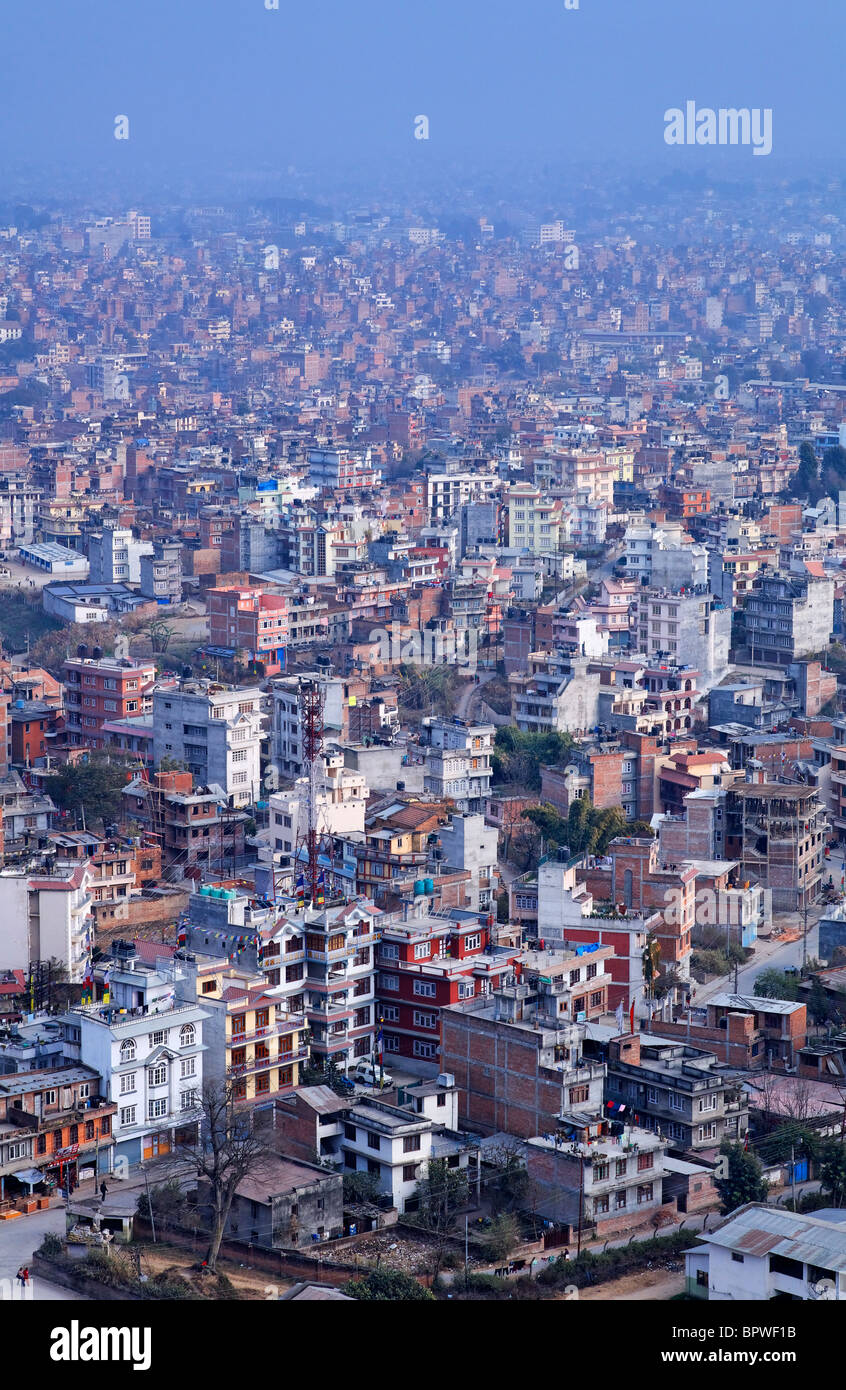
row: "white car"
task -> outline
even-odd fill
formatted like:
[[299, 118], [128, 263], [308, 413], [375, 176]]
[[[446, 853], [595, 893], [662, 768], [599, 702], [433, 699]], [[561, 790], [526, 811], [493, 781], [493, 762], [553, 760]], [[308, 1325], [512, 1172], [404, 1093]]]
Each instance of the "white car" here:
[[364, 1084], [378, 1086], [381, 1078], [382, 1086], [387, 1087], [392, 1085], [392, 1077], [386, 1072], [381, 1072], [379, 1065], [369, 1060], [359, 1062], [353, 1074], [354, 1081]]

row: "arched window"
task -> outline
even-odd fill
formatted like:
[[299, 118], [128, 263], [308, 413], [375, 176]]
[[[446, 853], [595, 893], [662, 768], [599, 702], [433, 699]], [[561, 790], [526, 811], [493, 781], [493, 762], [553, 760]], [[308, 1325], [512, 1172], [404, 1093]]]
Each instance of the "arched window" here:
[[136, 1054], [136, 1042], [132, 1039], [126, 1039], [121, 1043], [120, 1052], [120, 1059], [122, 1063], [135, 1060]]
[[193, 1045], [195, 1041], [195, 1029], [193, 1025], [187, 1024], [181, 1027], [179, 1036], [180, 1042], [180, 1047], [185, 1047]]

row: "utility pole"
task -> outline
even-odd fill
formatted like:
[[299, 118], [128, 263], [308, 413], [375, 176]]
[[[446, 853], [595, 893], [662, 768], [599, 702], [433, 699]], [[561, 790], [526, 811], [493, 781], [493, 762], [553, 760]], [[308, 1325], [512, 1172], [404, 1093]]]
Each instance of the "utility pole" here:
[[802, 961], [802, 970], [805, 970], [807, 959], [807, 943], [808, 921], [808, 916], [809, 908], [806, 900], [803, 908], [804, 922], [803, 938]]
[[580, 1172], [579, 1195], [577, 1240], [577, 1259], [581, 1252], [583, 1215], [584, 1178], [584, 1155], [580, 1148]]
[[791, 1148], [791, 1180], [793, 1207], [794, 1213], [797, 1208], [796, 1198], [795, 1159], [795, 1147], [792, 1143]]

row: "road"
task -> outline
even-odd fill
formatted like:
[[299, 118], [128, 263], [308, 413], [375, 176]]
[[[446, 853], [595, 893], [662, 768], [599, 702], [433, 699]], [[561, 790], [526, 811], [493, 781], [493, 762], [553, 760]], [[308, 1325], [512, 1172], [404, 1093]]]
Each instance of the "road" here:
[[[0, 1222], [0, 1300], [6, 1301], [10, 1294], [15, 1300], [18, 1296], [19, 1286], [14, 1279], [19, 1266], [30, 1264], [34, 1250], [39, 1247], [45, 1234], [52, 1232], [63, 1235], [66, 1227], [64, 1203], [46, 1210], [25, 1215], [16, 1220]], [[32, 1296], [33, 1301], [77, 1301], [83, 1296], [31, 1274]]]
[[456, 702], [455, 712], [458, 718], [467, 721], [473, 699], [487, 683], [495, 677], [497, 673], [495, 670], [481, 670], [477, 672], [478, 680], [470, 682]]
[[[757, 977], [764, 969], [773, 968], [781, 970], [788, 966], [800, 967], [803, 960], [803, 942], [801, 936], [798, 940], [782, 943], [778, 938], [774, 940], [758, 939], [751, 963], [740, 968], [737, 973], [737, 991], [741, 994], [754, 994], [754, 984]], [[735, 977], [733, 973], [697, 986], [694, 1001], [695, 1006], [700, 1006], [715, 994], [735, 989]], [[809, 915], [807, 943], [807, 959], [814, 957], [818, 954], [818, 929], [819, 909], [815, 907]]]

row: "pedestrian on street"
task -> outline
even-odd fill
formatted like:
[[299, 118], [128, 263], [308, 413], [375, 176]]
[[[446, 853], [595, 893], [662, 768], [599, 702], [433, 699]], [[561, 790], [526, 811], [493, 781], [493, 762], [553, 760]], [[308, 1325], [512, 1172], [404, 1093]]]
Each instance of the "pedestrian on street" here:
[[29, 1285], [29, 1281], [30, 1277], [28, 1267], [23, 1267], [23, 1285], [24, 1289]]
[[105, 1200], [106, 1195], [107, 1191], [107, 1185], [105, 1179], [100, 1183], [100, 1190], [101, 1200]]
[[21, 1293], [23, 1293], [26, 1281], [25, 1271], [23, 1265], [17, 1270], [16, 1278], [20, 1285], [21, 1289]]

